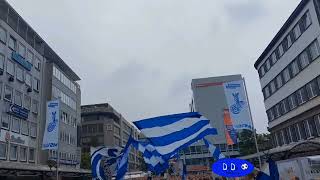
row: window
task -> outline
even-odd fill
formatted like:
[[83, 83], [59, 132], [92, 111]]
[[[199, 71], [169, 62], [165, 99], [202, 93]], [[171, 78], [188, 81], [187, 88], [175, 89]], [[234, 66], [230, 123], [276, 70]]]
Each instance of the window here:
[[22, 93], [18, 91], [15, 91], [14, 103], [19, 106], [22, 106]]
[[24, 95], [24, 108], [29, 109], [27, 110], [31, 110], [31, 97], [30, 97], [26, 95]]
[[283, 135], [284, 139], [284, 143], [286, 144], [288, 144], [292, 141], [291, 140], [289, 132], [289, 128], [285, 128], [282, 132], [284, 136]]
[[269, 120], [269, 122], [273, 120], [274, 119], [274, 115], [273, 108], [272, 108], [267, 111], [267, 115]]
[[14, 63], [10, 60], [8, 58], [7, 63], [7, 67], [6, 65], [7, 71], [7, 73], [13, 76], [14, 76], [15, 68], [14, 67]]
[[289, 110], [288, 100], [287, 99], [283, 99], [285, 100], [281, 101], [280, 105], [281, 103], [281, 114], [286, 114]]
[[290, 78], [290, 73], [288, 67], [286, 68], [282, 71], [283, 75], [283, 79], [285, 83], [289, 81], [291, 77]]
[[311, 58], [312, 61], [316, 59], [320, 54], [319, 45], [318, 40], [316, 40], [309, 46], [309, 50]]
[[271, 58], [272, 64], [275, 64], [277, 61], [278, 60], [275, 52], [274, 51], [271, 55]]
[[318, 130], [316, 124], [315, 120], [317, 119], [313, 118], [311, 118], [307, 121], [309, 126], [309, 127], [311, 135], [311, 136], [316, 137], [318, 136], [319, 132], [318, 133], [319, 129]]
[[278, 104], [274, 106], [274, 112], [275, 118], [277, 118], [281, 116], [280, 105], [281, 104]]
[[271, 80], [270, 85], [271, 94], [273, 94], [276, 90], [275, 82], [273, 80], [272, 82]]
[[307, 97], [305, 88], [303, 88], [299, 89], [296, 93], [297, 101], [297, 103], [300, 105], [307, 101]]
[[0, 159], [2, 160], [6, 160], [7, 154], [7, 144], [3, 142], [0, 142]]
[[32, 78], [30, 74], [28, 73], [26, 73], [25, 78], [25, 82], [27, 86], [32, 87]]
[[266, 72], [264, 64], [260, 67], [260, 71], [261, 77], [265, 75]]
[[291, 135], [292, 137], [292, 141], [294, 142], [296, 142], [300, 139], [298, 138], [299, 136], [297, 129], [297, 126], [296, 125], [292, 125], [290, 128]]
[[281, 43], [278, 47], [279, 54], [280, 58], [284, 53], [284, 50], [282, 45]]
[[16, 72], [16, 78], [21, 82], [25, 81], [24, 80], [24, 72], [22, 68], [18, 66], [17, 65]]
[[33, 52], [29, 50], [27, 52], [27, 56], [26, 60], [30, 63], [32, 64], [34, 56]]
[[264, 97], [265, 99], [269, 97], [270, 95], [269, 86], [268, 85], [264, 88], [264, 92], [262, 93], [264, 93]]
[[288, 101], [290, 110], [292, 110], [297, 107], [297, 99], [295, 93], [293, 94], [288, 97]]
[[317, 86], [317, 82], [314, 80], [312, 81], [306, 85], [306, 89], [307, 93], [309, 99], [311, 99], [319, 95], [319, 90]]
[[6, 42], [7, 35], [6, 34], [6, 30], [2, 27], [0, 25], [0, 41], [5, 44]]
[[29, 135], [28, 121], [24, 120], [21, 120], [21, 134], [25, 135]]
[[103, 132], [103, 124], [98, 124], [98, 132]]
[[41, 66], [41, 64], [40, 60], [36, 55], [36, 58], [34, 60], [34, 67], [38, 70], [40, 70]]
[[282, 135], [281, 131], [280, 131], [276, 133], [277, 135], [277, 139], [279, 146], [282, 146], [284, 144]]
[[2, 119], [1, 123], [1, 127], [4, 129], [8, 129], [9, 131], [10, 125], [10, 116], [6, 113], [2, 113], [2, 118], [0, 119]]
[[315, 117], [314, 115], [314, 120], [316, 127], [316, 128], [318, 135], [316, 136], [320, 136], [320, 115], [316, 115]]
[[0, 70], [2, 70], [3, 72], [4, 68], [4, 64], [5, 56], [2, 54], [0, 54]]
[[34, 100], [32, 102], [32, 112], [34, 113], [38, 113], [38, 103], [39, 105], [38, 101]]
[[20, 161], [24, 162], [27, 161], [27, 148], [25, 147], [20, 146]]
[[11, 129], [14, 133], [15, 132], [19, 133], [20, 131], [20, 119], [13, 117], [12, 118], [12, 125]]
[[303, 51], [299, 56], [299, 62], [301, 69], [303, 69], [307, 66], [309, 65], [310, 61], [309, 62], [309, 57], [307, 51]]
[[35, 149], [33, 148], [29, 148], [29, 160], [30, 162], [34, 162], [35, 160]]
[[40, 81], [36, 78], [34, 78], [33, 83], [33, 89], [37, 92], [39, 92], [40, 88]]
[[267, 59], [265, 64], [267, 65], [265, 65], [267, 72], [271, 67], [270, 59]]
[[10, 144], [10, 160], [16, 161], [17, 160], [18, 152], [18, 146], [13, 144]]
[[13, 97], [13, 89], [10, 87], [6, 85], [4, 91], [4, 99], [11, 102]]
[[0, 82], [0, 101], [2, 96], [2, 90], [3, 84], [4, 83]]
[[31, 123], [29, 124], [30, 126], [30, 136], [32, 137], [36, 137], [37, 135], [37, 124], [35, 123]]
[[16, 39], [11, 36], [10, 37], [9, 42], [8, 46], [9, 44], [9, 48], [13, 50], [14, 52], [16, 49]]
[[298, 123], [298, 124], [301, 137], [301, 139], [306, 139], [307, 137], [307, 127], [305, 123], [306, 122], [302, 122]]
[[311, 18], [309, 12], [305, 13], [299, 21], [299, 25], [302, 33], [303, 32], [304, 32], [311, 23]]
[[276, 77], [276, 81], [277, 89], [281, 88], [283, 85], [282, 75], [280, 74]]
[[292, 63], [290, 65], [291, 72], [293, 77], [295, 77], [300, 71], [297, 60], [296, 60], [292, 61]]
[[19, 43], [19, 53], [24, 59], [26, 56], [26, 47], [21, 43]]
[[294, 27], [293, 32], [295, 39], [296, 40], [300, 37], [301, 33], [299, 25], [298, 24]]

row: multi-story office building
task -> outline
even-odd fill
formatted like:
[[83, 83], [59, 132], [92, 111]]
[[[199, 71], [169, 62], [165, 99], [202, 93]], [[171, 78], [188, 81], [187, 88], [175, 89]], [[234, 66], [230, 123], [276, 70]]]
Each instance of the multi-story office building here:
[[[46, 105], [47, 101], [59, 98], [61, 99], [61, 112], [60, 135], [59, 146], [60, 144], [60, 165], [68, 167], [79, 167], [80, 157], [80, 150], [77, 146], [77, 126], [80, 121], [80, 86], [75, 82], [81, 79], [74, 72], [47, 44], [24, 20], [6, 1], [0, 1], [0, 118], [1, 122], [0, 149], [0, 169], [12, 166], [14, 162], [14, 168], [24, 167], [27, 171], [29, 167], [47, 166], [47, 161], [58, 156], [55, 152], [41, 150], [42, 141], [45, 127], [46, 111]], [[33, 168], [33, 170], [39, 170], [42, 168]]]
[[[118, 147], [123, 148], [126, 144], [131, 132], [134, 139], [139, 139], [139, 134], [136, 128], [132, 125], [119, 113], [108, 103], [99, 104], [85, 105], [81, 106], [81, 144], [83, 152], [90, 152], [90, 146], [96, 147], [100, 146], [113, 147]], [[129, 156], [129, 171], [135, 171], [140, 169], [141, 163], [141, 154], [132, 147]]]
[[[190, 110], [198, 112], [210, 120], [211, 125], [217, 129], [218, 134], [207, 137], [208, 140], [222, 151], [225, 155], [230, 156], [235, 156], [239, 155], [239, 148], [238, 144], [231, 145], [227, 146], [225, 132], [226, 127], [224, 123], [224, 110], [229, 108], [228, 107], [224, 91], [223, 83], [238, 80], [242, 80], [241, 75], [230, 75], [232, 76], [211, 77], [207, 78], [193, 79], [191, 85], [192, 90], [193, 94], [192, 100], [190, 104]], [[209, 153], [203, 141], [199, 141], [199, 142], [192, 145], [184, 150], [186, 157], [186, 165], [195, 165], [210, 166], [211, 159], [212, 157]]]
[[320, 28], [319, 24], [320, 12], [320, 0], [302, 0], [298, 6], [290, 16], [263, 52], [255, 63], [254, 67], [258, 70], [268, 120], [269, 131], [271, 132], [274, 147], [285, 146], [310, 139], [317, 137], [320, 135], [320, 78], [320, 57], [319, 42]]

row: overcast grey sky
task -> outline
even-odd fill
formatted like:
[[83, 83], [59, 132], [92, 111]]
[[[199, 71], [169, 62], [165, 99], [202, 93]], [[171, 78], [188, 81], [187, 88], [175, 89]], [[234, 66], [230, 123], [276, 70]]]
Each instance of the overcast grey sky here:
[[258, 75], [253, 66], [255, 61], [297, 5], [301, 0], [155, 0], [30, 0], [7, 0], [17, 11], [42, 37], [81, 78], [82, 98], [82, 104], [100, 103], [108, 102], [130, 121], [161, 115], [188, 111], [188, 104], [191, 99], [191, 91], [190, 84], [192, 78], [227, 75], [232, 74], [242, 74], [246, 80], [255, 125], [259, 132], [267, 131], [267, 120]]

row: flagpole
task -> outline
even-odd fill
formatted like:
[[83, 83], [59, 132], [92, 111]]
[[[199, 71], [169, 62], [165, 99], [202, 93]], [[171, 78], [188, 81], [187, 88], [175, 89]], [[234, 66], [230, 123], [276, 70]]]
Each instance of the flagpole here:
[[246, 96], [248, 104], [249, 115], [252, 122], [253, 132], [253, 134], [255, 142], [256, 150], [258, 155], [259, 165], [260, 171], [262, 167], [262, 164], [259, 150], [257, 141], [256, 130], [254, 127], [254, 125], [252, 115], [250, 104], [248, 96], [248, 94], [246, 86], [245, 78], [243, 76], [242, 80], [243, 79], [245, 91], [246, 92]]

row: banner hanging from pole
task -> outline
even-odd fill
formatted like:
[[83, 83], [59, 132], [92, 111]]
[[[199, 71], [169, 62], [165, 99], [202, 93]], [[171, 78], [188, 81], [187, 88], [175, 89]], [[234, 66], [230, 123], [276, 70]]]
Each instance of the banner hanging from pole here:
[[43, 140], [42, 146], [42, 150], [47, 150], [51, 149], [52, 150], [56, 150], [58, 149], [59, 131], [59, 123], [60, 113], [59, 115], [60, 109], [60, 104], [59, 100], [55, 100], [47, 102], [47, 108], [46, 123]]
[[249, 110], [249, 105], [247, 101], [246, 92], [245, 94], [244, 84], [243, 80], [237, 80], [239, 81], [235, 81], [227, 82], [223, 84], [226, 98], [230, 113], [231, 118], [233, 122], [233, 125], [235, 129], [244, 129], [253, 130], [253, 127], [251, 118]]

